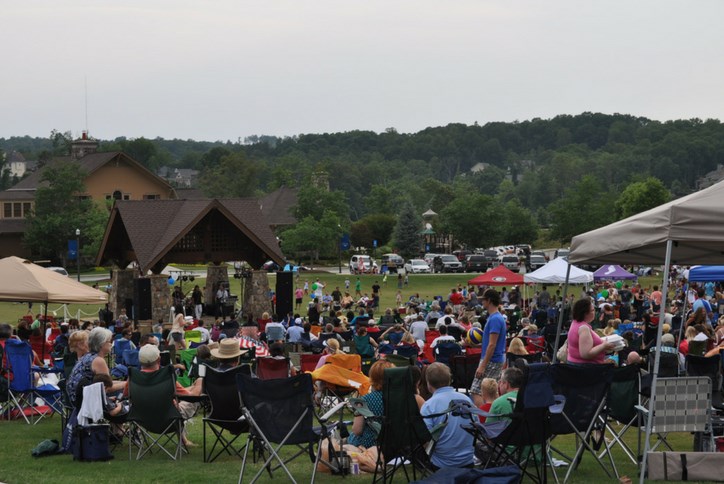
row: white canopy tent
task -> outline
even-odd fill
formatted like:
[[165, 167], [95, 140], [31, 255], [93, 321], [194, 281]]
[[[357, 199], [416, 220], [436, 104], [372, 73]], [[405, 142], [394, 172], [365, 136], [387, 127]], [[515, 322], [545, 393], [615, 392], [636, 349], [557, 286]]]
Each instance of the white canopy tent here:
[[[710, 187], [601, 228], [573, 237], [569, 257], [570, 262], [586, 262], [596, 264], [664, 264], [662, 292], [667, 295], [670, 264], [690, 265], [699, 264], [724, 264], [724, 226], [721, 222], [724, 218], [724, 181]], [[658, 327], [657, 347], [648, 412], [653, 413], [656, 398], [655, 389], [658, 375], [662, 328], [661, 323]], [[644, 457], [640, 474], [640, 484], [644, 482], [652, 419], [648, 419], [646, 427], [646, 436]], [[666, 304], [661, 305], [661, 320], [663, 320]]]
[[[549, 262], [535, 271], [524, 275], [524, 281], [527, 283], [558, 284], [563, 283], [584, 284], [593, 282], [593, 273], [568, 264], [565, 258], [559, 257]], [[570, 272], [567, 277], [570, 266]]]

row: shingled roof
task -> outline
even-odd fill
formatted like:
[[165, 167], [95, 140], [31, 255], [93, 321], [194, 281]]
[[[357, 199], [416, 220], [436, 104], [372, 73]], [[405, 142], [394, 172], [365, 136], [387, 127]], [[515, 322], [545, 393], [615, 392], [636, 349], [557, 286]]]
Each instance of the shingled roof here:
[[[89, 175], [116, 158], [121, 158], [137, 167], [162, 183], [168, 186], [169, 190], [172, 190], [171, 185], [164, 179], [160, 177], [135, 160], [124, 153], [115, 151], [117, 152], [100, 152], [87, 155], [77, 161], [82, 169], [88, 176]], [[43, 170], [42, 168], [37, 170], [25, 178], [6, 191], [27, 190], [36, 190], [40, 184]], [[55, 158], [48, 166], [52, 166], [58, 163], [68, 161], [69, 157]]]
[[256, 199], [159, 200], [117, 201], [111, 213], [97, 261], [100, 266], [111, 259], [123, 267], [134, 260], [143, 272], [150, 270], [156, 272], [169, 262], [219, 262], [225, 260], [246, 260], [255, 268], [270, 258], [281, 265], [284, 261], [278, 242], [262, 214]]
[[270, 226], [274, 227], [294, 225], [297, 221], [292, 212], [293, 208], [297, 205], [299, 189], [282, 186], [278, 189], [270, 193], [259, 199], [259, 203], [262, 211]]

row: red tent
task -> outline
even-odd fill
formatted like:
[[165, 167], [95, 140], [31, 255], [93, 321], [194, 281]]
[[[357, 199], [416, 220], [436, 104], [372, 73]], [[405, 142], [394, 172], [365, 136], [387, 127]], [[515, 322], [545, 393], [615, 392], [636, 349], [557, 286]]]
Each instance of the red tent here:
[[495, 268], [468, 281], [468, 285], [479, 286], [499, 286], [518, 285], [524, 283], [524, 276], [511, 271], [501, 264]]

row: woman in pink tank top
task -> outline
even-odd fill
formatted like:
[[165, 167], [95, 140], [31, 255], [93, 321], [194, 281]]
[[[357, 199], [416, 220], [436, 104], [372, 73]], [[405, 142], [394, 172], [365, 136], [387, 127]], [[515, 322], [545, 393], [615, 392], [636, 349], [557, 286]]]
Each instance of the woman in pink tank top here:
[[568, 333], [568, 353], [567, 362], [575, 364], [600, 364], [604, 363], [606, 353], [615, 347], [613, 343], [605, 343], [601, 339], [592, 329], [590, 324], [595, 316], [595, 309], [590, 298], [582, 298], [575, 302], [572, 312], [573, 321]]

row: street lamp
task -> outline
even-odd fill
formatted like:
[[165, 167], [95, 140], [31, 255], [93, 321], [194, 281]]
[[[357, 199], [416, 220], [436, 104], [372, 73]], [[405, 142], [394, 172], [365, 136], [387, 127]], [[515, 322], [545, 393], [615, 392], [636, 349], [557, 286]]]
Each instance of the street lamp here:
[[80, 282], [80, 235], [81, 231], [78, 227], [75, 232], [75, 233], [77, 240], [76, 250], [77, 270], [77, 281]]

